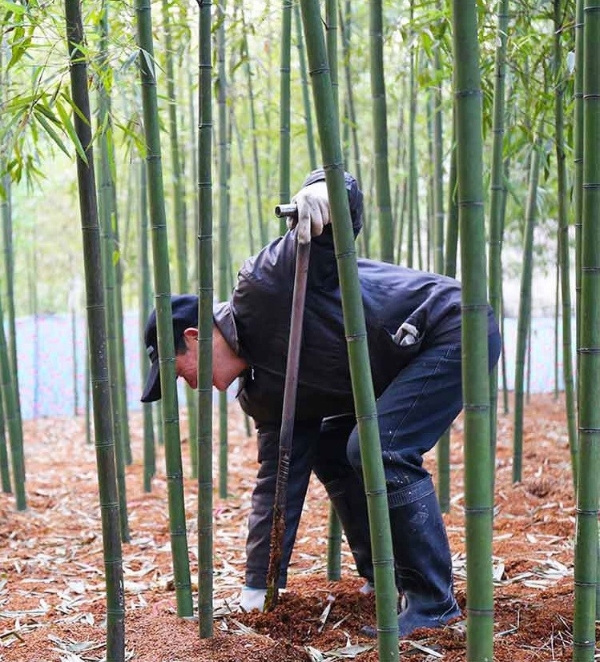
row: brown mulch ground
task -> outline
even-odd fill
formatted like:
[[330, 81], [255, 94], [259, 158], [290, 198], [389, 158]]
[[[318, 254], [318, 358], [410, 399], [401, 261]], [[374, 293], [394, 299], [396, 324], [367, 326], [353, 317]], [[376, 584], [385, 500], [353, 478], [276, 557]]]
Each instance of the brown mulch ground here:
[[[123, 545], [126, 598], [126, 659], [144, 662], [304, 662], [349, 659], [370, 662], [378, 660], [376, 644], [359, 633], [362, 625], [375, 622], [374, 598], [356, 592], [363, 582], [355, 574], [349, 550], [343, 544], [341, 581], [326, 581], [327, 520], [328, 508], [323, 488], [315, 481], [311, 486], [290, 570], [288, 588], [273, 613], [237, 613], [236, 596], [243, 579], [245, 530], [256, 466], [255, 440], [247, 437], [243, 418], [233, 403], [230, 416], [229, 499], [214, 498], [215, 604], [214, 638], [199, 639], [197, 622], [177, 618], [172, 579], [164, 459], [160, 448], [152, 494], [143, 492], [141, 457], [141, 419], [137, 414], [130, 418], [134, 463], [126, 469], [131, 541]], [[5, 662], [96, 662], [104, 658], [105, 611], [102, 551], [94, 447], [85, 444], [84, 419], [30, 421], [25, 423], [28, 511], [16, 512], [12, 495], [0, 494], [0, 661]], [[535, 394], [525, 408], [524, 478], [520, 484], [512, 485], [512, 415], [500, 414], [494, 527], [495, 625], [494, 661], [499, 662], [569, 661], [572, 656], [574, 508], [563, 400]], [[454, 425], [452, 437], [452, 507], [446, 519], [453, 554], [457, 597], [465, 607], [465, 552], [463, 504], [462, 424], [460, 418]], [[441, 630], [424, 630], [408, 642], [400, 642], [401, 658], [455, 662], [467, 659], [464, 629], [459, 625]], [[191, 571], [194, 578], [197, 570], [196, 483], [186, 472], [185, 486]], [[189, 468], [188, 443], [184, 444], [184, 464]], [[434, 471], [435, 458], [432, 453], [427, 465]]]

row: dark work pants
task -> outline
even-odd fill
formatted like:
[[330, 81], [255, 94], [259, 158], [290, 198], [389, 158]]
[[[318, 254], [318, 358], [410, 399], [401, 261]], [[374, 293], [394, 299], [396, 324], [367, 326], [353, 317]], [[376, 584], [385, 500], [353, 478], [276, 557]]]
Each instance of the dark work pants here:
[[[347, 458], [346, 449], [349, 436], [355, 424], [354, 415], [328, 418], [323, 421], [299, 422], [295, 423], [287, 492], [286, 515], [286, 526], [280, 576], [280, 587], [285, 587], [288, 567], [312, 470], [329, 491], [334, 486], [360, 494], [365, 492], [359, 479]], [[252, 495], [252, 509], [249, 517], [247, 542], [246, 585], [256, 588], [266, 587], [272, 521], [278, 459], [279, 426], [275, 425], [260, 425], [258, 432], [258, 459], [260, 464], [255, 488]], [[366, 497], [361, 505], [359, 498], [357, 517], [361, 517], [366, 521]]]
[[[380, 440], [389, 503], [392, 508], [405, 492], [403, 488], [429, 476], [423, 466], [423, 454], [431, 449], [462, 409], [461, 346], [457, 343], [430, 347], [419, 354], [398, 375], [377, 400]], [[346, 416], [311, 422], [302, 422], [295, 425], [287, 495], [286, 528], [279, 586], [286, 585], [288, 566], [312, 469], [325, 485], [346, 485], [363, 492], [360, 449], [354, 417]], [[256, 588], [265, 588], [270, 546], [270, 538], [277, 469], [279, 427], [275, 425], [259, 426], [258, 441], [260, 466], [252, 499], [247, 545], [246, 585]], [[489, 336], [489, 369], [494, 366], [499, 356], [501, 343], [499, 333]]]
[[[396, 492], [401, 496], [403, 487], [415, 483], [429, 475], [423, 467], [423, 454], [431, 450], [462, 409], [461, 344], [457, 343], [431, 346], [418, 354], [397, 376], [378, 399], [376, 404], [384, 471], [390, 507], [395, 507]], [[348, 444], [348, 458], [358, 474], [362, 476], [362, 468], [358, 432], [356, 428], [352, 431]], [[500, 334], [491, 333], [488, 339], [488, 366], [490, 371], [498, 360], [501, 346]]]

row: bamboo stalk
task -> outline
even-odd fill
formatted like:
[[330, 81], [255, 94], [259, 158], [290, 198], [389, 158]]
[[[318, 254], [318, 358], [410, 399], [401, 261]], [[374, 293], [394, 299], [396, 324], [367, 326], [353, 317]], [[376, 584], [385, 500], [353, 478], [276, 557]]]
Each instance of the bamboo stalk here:
[[[353, 171], [360, 186], [365, 185], [362, 175], [360, 142], [358, 134], [358, 121], [355, 105], [351, 63], [351, 2], [347, 0], [345, 4], [344, 17], [340, 17], [340, 26], [342, 41], [342, 48], [345, 78], [345, 92], [347, 99], [348, 116], [352, 146], [353, 164]], [[367, 212], [365, 208], [364, 213], [364, 224], [359, 241], [361, 241], [363, 255], [368, 258], [370, 254], [370, 231]]]
[[[494, 99], [493, 110], [493, 123], [492, 160], [490, 180], [490, 219], [488, 267], [489, 273], [489, 300], [497, 319], [501, 316], [502, 251], [504, 220], [503, 216], [506, 185], [504, 181], [504, 164], [503, 155], [505, 128], [505, 106], [507, 34], [509, 25], [508, 0], [499, 0], [497, 14], [497, 43], [495, 57]], [[492, 454], [495, 458], [498, 390], [498, 367], [494, 366], [490, 376], [490, 405]], [[492, 480], [495, 481], [495, 461], [492, 467]]]
[[148, 176], [152, 242], [154, 265], [154, 285], [160, 370], [162, 425], [164, 437], [168, 490], [169, 522], [178, 616], [192, 617], [193, 610], [187, 540], [177, 394], [176, 388], [168, 245], [161, 154], [150, 0], [136, 0], [137, 30], [139, 52], [139, 65], [142, 93], [147, 172]]
[[564, 134], [564, 95], [566, 83], [562, 53], [562, 34], [565, 17], [562, 0], [554, 0], [554, 53], [556, 82], [555, 89], [555, 136], [557, 163], [557, 192], [559, 228], [558, 259], [560, 282], [560, 294], [562, 302], [562, 340], [563, 378], [565, 390], [565, 403], [567, 414], [567, 425], [574, 490], [577, 483], [577, 430], [573, 365], [572, 326], [569, 242], [569, 221], [567, 209], [568, 191]]
[[393, 245], [391, 207], [391, 197], [389, 179], [387, 116], [383, 50], [383, 13], [381, 0], [373, 0], [370, 4], [369, 18], [370, 32], [369, 44], [370, 48], [370, 73], [372, 104], [372, 118], [374, 142], [376, 191], [380, 239], [380, 253], [382, 261], [393, 262]]
[[522, 474], [523, 440], [523, 430], [526, 352], [531, 320], [531, 305], [533, 261], [533, 248], [534, 230], [537, 218], [537, 194], [541, 157], [541, 121], [540, 128], [532, 152], [526, 209], [523, 254], [523, 269], [521, 275], [517, 337], [517, 345], [515, 363], [515, 392], [513, 444], [513, 469], [512, 474], [514, 482], [520, 482]]
[[585, 0], [583, 10], [584, 63], [583, 84], [583, 146], [582, 201], [580, 342], [579, 412], [579, 438], [574, 576], [573, 662], [592, 662], [595, 658], [595, 621], [597, 610], [598, 556], [598, 521], [600, 458], [600, 411], [597, 406], [597, 393], [600, 386], [600, 269], [600, 240], [597, 232], [600, 222], [600, 161], [597, 147], [600, 140], [600, 62], [597, 56], [600, 45], [600, 2], [596, 0]]
[[86, 288], [86, 298], [95, 434], [95, 443], [102, 528], [106, 589], [106, 606], [107, 627], [106, 662], [125, 662], [125, 608], [117, 484], [115, 465], [115, 444], [111, 419], [104, 414], [110, 407], [109, 372], [107, 350], [106, 312], [102, 279], [101, 243], [95, 183], [87, 68], [81, 12], [79, 0], [65, 0], [65, 12], [71, 83], [71, 94], [75, 110], [74, 119], [75, 130], [80, 143], [85, 151], [85, 159], [80, 153], [76, 155]]
[[212, 434], [213, 388], [212, 384], [213, 282], [213, 216], [212, 193], [212, 92], [211, 0], [201, 0], [199, 16], [199, 84], [198, 177], [197, 250], [199, 298], [198, 404], [198, 581], [199, 634], [201, 638], [211, 637], [213, 633], [213, 518]]
[[[290, 182], [290, 172], [291, 148], [290, 133], [291, 111], [291, 36], [292, 0], [282, 0], [280, 48], [280, 96], [279, 149], [279, 202], [283, 204], [288, 203], [291, 197]], [[281, 218], [279, 229], [281, 236], [287, 231], [285, 218]]]
[[105, 291], [111, 408], [104, 414], [111, 418], [114, 433], [120, 515], [121, 538], [123, 542], [128, 542], [130, 538], [127, 509], [125, 470], [126, 456], [126, 448], [124, 439], [122, 412], [119, 400], [119, 353], [118, 346], [115, 283], [116, 279], [114, 257], [115, 250], [112, 225], [114, 213], [113, 204], [113, 184], [110, 161], [109, 146], [110, 106], [108, 90], [105, 77], [109, 75], [108, 66], [108, 7], [107, 0], [103, 0], [101, 17], [99, 46], [100, 52], [100, 69], [98, 99], [98, 114], [100, 155], [98, 208], [103, 250], [103, 270]]
[[[217, 100], [218, 108], [218, 130], [217, 134], [218, 146], [219, 213], [218, 262], [219, 277], [218, 284], [220, 301], [225, 301], [230, 291], [229, 228], [229, 143], [228, 136], [227, 107], [228, 85], [225, 63], [225, 48], [226, 32], [225, 27], [226, 15], [225, 11], [226, 7], [224, 0], [217, 5], [217, 14], [219, 22], [216, 36], [217, 42], [218, 92]], [[227, 395], [224, 391], [218, 394], [219, 410], [219, 496], [225, 499], [228, 495], [227, 485], [228, 481], [228, 426]]]
[[[145, 384], [149, 369], [143, 337], [145, 325], [151, 310], [151, 282], [148, 249], [148, 199], [146, 167], [144, 162], [142, 158], [137, 165], [139, 184], [139, 253], [140, 293], [139, 297], [140, 303], [139, 319], [140, 333], [140, 351], [141, 383]], [[144, 488], [145, 492], [151, 492], [152, 486], [152, 479], [156, 472], [156, 451], [153, 421], [153, 408], [152, 403], [142, 403], [143, 427], [143, 438]]]
[[372, 535], [373, 561], [375, 580], [379, 659], [393, 662], [398, 659], [398, 642], [397, 599], [387, 496], [379, 438], [379, 432], [366, 338], [366, 328], [358, 272], [356, 253], [344, 177], [338, 120], [328, 67], [325, 43], [320, 17], [318, 0], [301, 0], [302, 16], [322, 153], [332, 217], [333, 236], [340, 283], [346, 337], [352, 339], [348, 344], [349, 362], [359, 435], [359, 439], [371, 532], [377, 531], [377, 535]]
[[467, 662], [493, 662], [493, 625], [492, 540], [493, 504], [491, 477], [488, 359], [488, 315], [485, 249], [482, 124], [482, 99], [479, 56], [477, 8], [475, 0], [453, 0], [454, 54], [455, 67], [454, 82], [456, 145], [462, 293], [462, 354], [465, 455], [465, 507], [467, 563]]

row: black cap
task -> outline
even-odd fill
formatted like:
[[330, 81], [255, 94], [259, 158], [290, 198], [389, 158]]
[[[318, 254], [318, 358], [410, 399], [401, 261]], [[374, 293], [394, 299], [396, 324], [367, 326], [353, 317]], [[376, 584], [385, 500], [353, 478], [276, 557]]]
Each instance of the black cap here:
[[[151, 366], [141, 398], [141, 402], [148, 403], [160, 400], [161, 394], [156, 318], [156, 310], [153, 310], [148, 319], [144, 333], [144, 340], [147, 352], [151, 362]], [[172, 315], [175, 347], [187, 328], [198, 328], [198, 297], [194, 295], [173, 295], [171, 299]]]

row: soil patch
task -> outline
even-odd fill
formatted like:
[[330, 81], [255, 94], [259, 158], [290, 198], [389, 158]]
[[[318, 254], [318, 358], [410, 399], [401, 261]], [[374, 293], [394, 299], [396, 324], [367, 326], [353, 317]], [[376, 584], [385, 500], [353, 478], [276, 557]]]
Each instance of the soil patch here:
[[[323, 487], [315, 480], [311, 482], [286, 587], [273, 613], [239, 613], [236, 600], [243, 579], [246, 526], [256, 469], [256, 443], [247, 433], [246, 423], [235, 402], [229, 412], [228, 499], [214, 495], [214, 638], [200, 640], [198, 622], [177, 617], [170, 551], [164, 453], [160, 446], [151, 494], [143, 492], [142, 423], [139, 413], [130, 419], [133, 462], [127, 469], [127, 494], [130, 541], [122, 546], [125, 581], [127, 659], [144, 662], [304, 662], [349, 659], [370, 662], [378, 660], [376, 642], [360, 634], [361, 626], [375, 623], [375, 598], [358, 593], [363, 580], [357, 577], [347, 545], [342, 544], [342, 580], [326, 580], [328, 502]], [[94, 446], [86, 443], [84, 418], [31, 420], [25, 423], [28, 510], [17, 513], [12, 495], [0, 493], [0, 662], [100, 662], [105, 654], [105, 605], [101, 535]], [[549, 395], [534, 395], [526, 405], [522, 483], [512, 484], [512, 414], [499, 413], [494, 529], [495, 625], [494, 661], [498, 662], [563, 661], [572, 660], [574, 505], [564, 402]], [[465, 607], [466, 574], [464, 516], [462, 419], [454, 423], [451, 438], [452, 505], [445, 517], [453, 555], [457, 599]], [[463, 621], [441, 630], [424, 630], [399, 644], [403, 659], [461, 661], [467, 658]], [[189, 555], [192, 578], [197, 576], [197, 483], [191, 476], [188, 440], [183, 441]], [[214, 476], [218, 477], [218, 441], [215, 433]], [[435, 453], [425, 459], [435, 477]]]

